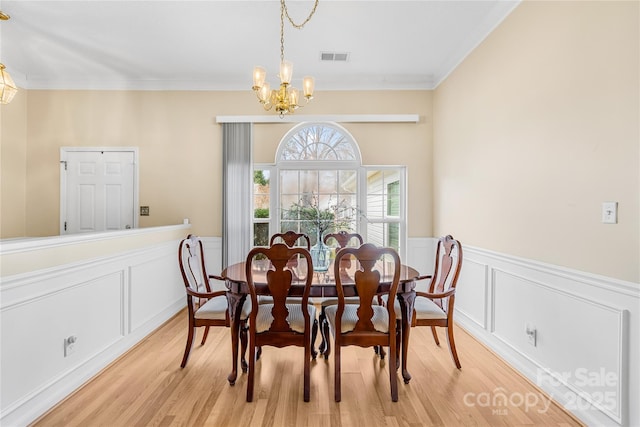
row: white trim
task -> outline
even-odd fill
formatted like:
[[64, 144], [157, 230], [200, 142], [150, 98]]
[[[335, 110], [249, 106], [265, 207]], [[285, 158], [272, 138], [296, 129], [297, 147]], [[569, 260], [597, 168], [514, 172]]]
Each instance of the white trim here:
[[154, 234], [160, 231], [167, 231], [183, 229], [187, 230], [191, 228], [191, 224], [179, 224], [166, 226], [150, 227], [122, 230], [93, 233], [87, 233], [45, 237], [23, 238], [10, 239], [0, 240], [0, 256], [8, 255], [33, 250], [39, 250], [72, 245], [83, 243], [102, 241], [124, 237], [135, 236], [139, 236], [147, 234]]
[[288, 115], [281, 117], [277, 115], [216, 116], [216, 123], [290, 123], [313, 122], [330, 122], [353, 123], [418, 123], [420, 118], [419, 114], [399, 114], [393, 115], [385, 114], [383, 115]]
[[602, 288], [637, 298], [640, 298], [640, 284], [582, 271], [530, 259], [522, 258], [517, 256], [505, 254], [471, 246], [464, 246], [465, 254], [470, 251], [499, 260], [504, 261], [544, 273], [549, 273], [559, 277], [565, 278], [598, 288]]

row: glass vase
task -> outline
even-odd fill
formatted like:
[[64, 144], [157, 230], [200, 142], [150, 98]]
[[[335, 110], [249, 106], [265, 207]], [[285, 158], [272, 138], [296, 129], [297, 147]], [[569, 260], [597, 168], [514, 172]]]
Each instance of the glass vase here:
[[310, 250], [314, 271], [319, 272], [327, 272], [330, 262], [330, 248], [326, 245], [324, 243], [322, 239], [322, 235], [318, 234], [317, 242]]

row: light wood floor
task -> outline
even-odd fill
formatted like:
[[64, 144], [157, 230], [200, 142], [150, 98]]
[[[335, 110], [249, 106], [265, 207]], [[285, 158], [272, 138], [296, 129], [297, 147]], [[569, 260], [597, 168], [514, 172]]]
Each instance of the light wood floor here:
[[[405, 386], [399, 374], [399, 402], [391, 402], [387, 363], [379, 359], [370, 348], [347, 347], [343, 349], [342, 403], [335, 403], [333, 393], [333, 357], [312, 362], [311, 375], [311, 401], [305, 404], [302, 398], [302, 377], [303, 349], [294, 347], [279, 349], [266, 346], [257, 365], [254, 403], [245, 402], [246, 374], [240, 375], [234, 387], [225, 380], [231, 364], [229, 330], [225, 328], [212, 328], [205, 346], [195, 345], [186, 369], [179, 368], [186, 340], [187, 320], [184, 310], [51, 411], [36, 422], [33, 426], [261, 426], [413, 426], [504, 425], [573, 426], [582, 425], [460, 328], [456, 328], [456, 340], [463, 370], [457, 370], [451, 359], [444, 334], [440, 330], [441, 348], [435, 345], [429, 327], [412, 328], [408, 369], [414, 378]], [[537, 405], [527, 407], [527, 401]]]

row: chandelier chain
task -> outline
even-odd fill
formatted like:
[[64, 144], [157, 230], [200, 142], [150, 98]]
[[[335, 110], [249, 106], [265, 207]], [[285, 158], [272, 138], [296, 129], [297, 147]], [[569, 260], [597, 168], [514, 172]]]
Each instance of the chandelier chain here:
[[288, 13], [288, 10], [286, 5], [285, 0], [281, 0], [281, 4], [283, 9], [284, 9], [284, 13], [293, 27], [299, 29], [303, 28], [306, 23], [310, 20], [316, 11], [316, 10], [319, 0], [315, 0], [314, 5], [310, 13], [306, 19], [300, 24], [296, 24], [293, 20]]
[[311, 11], [305, 20], [300, 24], [296, 24], [290, 16], [286, 5], [285, 0], [281, 0], [280, 34], [281, 52], [281, 62], [284, 61], [284, 17], [286, 16], [288, 20], [294, 28], [298, 29], [302, 29], [306, 23], [310, 20], [315, 13], [319, 0], [315, 0], [314, 5]]

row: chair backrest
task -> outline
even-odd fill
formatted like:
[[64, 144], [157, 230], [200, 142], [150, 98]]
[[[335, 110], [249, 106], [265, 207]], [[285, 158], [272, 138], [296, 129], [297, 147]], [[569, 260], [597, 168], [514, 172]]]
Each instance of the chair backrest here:
[[[385, 247], [378, 247], [370, 243], [366, 243], [357, 248], [347, 247], [337, 252], [334, 267], [338, 304], [335, 321], [337, 331], [341, 331], [341, 320], [345, 304], [345, 298], [343, 284], [348, 281], [355, 284], [360, 306], [357, 312], [357, 319], [354, 331], [377, 331], [372, 322], [373, 312], [373, 301], [378, 292], [381, 281], [381, 270], [385, 270], [385, 276], [392, 272], [391, 285], [389, 291], [389, 301], [395, 301], [399, 281], [401, 265], [399, 255], [393, 248]], [[351, 257], [356, 260], [357, 267], [352, 277], [347, 277], [344, 270], [339, 267], [344, 257]], [[393, 304], [387, 304], [387, 309], [389, 313], [389, 330], [395, 330], [396, 315]]]
[[[302, 292], [301, 307], [307, 307], [313, 276], [313, 266], [311, 256], [308, 250], [298, 247], [291, 248], [282, 243], [276, 243], [269, 247], [255, 247], [249, 253], [246, 260], [246, 277], [252, 303], [251, 323], [255, 324], [258, 307], [258, 295], [272, 296], [274, 306], [272, 310], [273, 321], [269, 330], [271, 332], [293, 332], [287, 322], [288, 310], [286, 306], [287, 300], [295, 286], [305, 286]], [[253, 261], [259, 255], [266, 259], [258, 261], [269, 266], [262, 271], [256, 270]], [[303, 314], [305, 318], [305, 330], [309, 329], [310, 321], [308, 310], [304, 309]], [[293, 257], [301, 259], [301, 263], [296, 263], [294, 268], [289, 261]], [[307, 271], [301, 271], [297, 264], [302, 264]], [[300, 297], [300, 293], [294, 296]]]
[[207, 276], [206, 268], [204, 262], [204, 255], [202, 242], [200, 238], [191, 234], [180, 242], [178, 253], [178, 260], [185, 287], [189, 288], [196, 292], [211, 292]]
[[[462, 263], [463, 257], [462, 247], [459, 241], [455, 239], [450, 234], [440, 238], [437, 245], [434, 274], [429, 287], [429, 293], [442, 293], [456, 287]], [[448, 302], [449, 298], [434, 299], [435, 303], [448, 312]]]
[[352, 239], [356, 239], [359, 243], [358, 247], [364, 243], [363, 239], [361, 235], [357, 233], [350, 233], [344, 230], [334, 233], [326, 234], [323, 239], [323, 240], [326, 245], [331, 238], [336, 240], [339, 246], [339, 248], [343, 248], [347, 247]]
[[294, 231], [290, 230], [284, 233], [277, 233], [271, 236], [269, 246], [273, 245], [279, 237], [288, 247], [294, 247], [300, 238], [306, 243], [306, 249], [310, 250], [311, 246], [309, 236], [303, 233], [298, 233]]
[[[178, 252], [178, 260], [185, 288], [190, 289], [195, 292], [211, 292], [207, 273], [204, 261], [204, 256], [203, 245], [201, 239], [194, 235], [190, 234], [180, 242]], [[193, 300], [192, 296], [187, 293], [187, 298], [190, 308], [192, 308]]]

